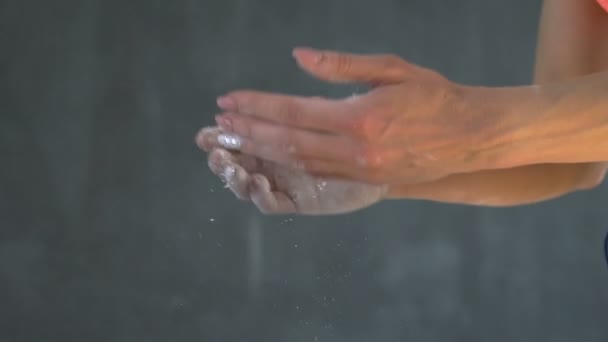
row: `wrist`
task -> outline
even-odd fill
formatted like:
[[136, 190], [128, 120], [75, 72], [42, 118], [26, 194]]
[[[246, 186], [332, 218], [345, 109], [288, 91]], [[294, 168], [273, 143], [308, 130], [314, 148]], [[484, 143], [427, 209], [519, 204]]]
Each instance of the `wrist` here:
[[545, 102], [541, 86], [522, 86], [520, 87], [465, 87], [464, 93], [469, 106], [483, 124], [474, 140], [475, 144], [474, 148], [476, 159], [470, 166], [470, 171], [486, 169], [499, 169], [510, 168], [535, 163], [538, 159], [537, 151], [529, 149], [528, 142], [538, 128], [539, 119], [544, 111]]

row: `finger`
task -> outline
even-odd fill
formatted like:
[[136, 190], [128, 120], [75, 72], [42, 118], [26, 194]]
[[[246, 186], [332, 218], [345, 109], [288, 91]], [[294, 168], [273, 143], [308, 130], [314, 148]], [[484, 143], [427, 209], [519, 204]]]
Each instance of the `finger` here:
[[222, 133], [218, 127], [204, 127], [198, 132], [195, 138], [195, 141], [198, 147], [204, 151], [207, 152], [211, 151], [216, 146], [217, 136]]
[[290, 151], [272, 145], [256, 143], [247, 138], [242, 137], [232, 134], [223, 133], [218, 136], [216, 144], [221, 148], [224, 148], [231, 151], [231, 153], [238, 153], [240, 156], [252, 158], [255, 160], [262, 160], [279, 164], [288, 167], [296, 168], [299, 164], [298, 160], [292, 155]]
[[209, 152], [217, 148], [226, 149], [235, 152], [241, 149], [242, 139], [238, 136], [227, 131], [220, 127], [205, 127], [199, 131], [196, 137], [196, 143], [203, 151]]
[[240, 150], [242, 143], [242, 138], [239, 136], [220, 127], [202, 128], [196, 138], [196, 142], [199, 147], [205, 151], [208, 152], [216, 148], [223, 148], [232, 151], [232, 152]]
[[245, 155], [239, 152], [240, 147], [242, 143], [242, 139], [235, 135], [226, 133], [226, 131], [219, 127], [205, 127], [200, 130], [196, 136], [196, 145], [207, 153], [215, 149], [226, 150], [230, 154], [233, 161], [240, 165], [246, 170], [251, 173], [257, 171], [259, 164], [259, 160], [251, 155]]
[[298, 167], [298, 161], [293, 157], [289, 151], [280, 149], [271, 144], [262, 144], [256, 143], [247, 138], [225, 132], [218, 127], [213, 129], [203, 129], [197, 138], [197, 144], [204, 145], [206, 150], [214, 151], [215, 153], [210, 161], [216, 164], [210, 165], [211, 169], [217, 171], [218, 175], [222, 175], [223, 165], [220, 165], [220, 158], [226, 158], [231, 162], [241, 165], [248, 173], [258, 172], [263, 166], [263, 161], [273, 162], [285, 166], [294, 167]]
[[353, 120], [359, 110], [353, 101], [345, 101], [326, 99], [316, 97], [312, 98], [269, 93], [254, 91], [235, 91], [217, 99], [218, 106], [225, 111], [246, 115], [273, 122], [294, 127], [333, 133], [347, 133], [352, 130]]
[[[250, 139], [230, 134], [221, 134], [218, 138], [219, 143], [222, 147], [229, 148], [238, 148], [241, 155], [246, 155], [256, 157], [259, 159], [287, 167], [311, 173], [314, 172], [321, 172], [325, 175], [334, 173], [346, 178], [346, 174], [350, 178], [352, 174], [358, 174], [356, 167], [369, 167], [361, 161], [356, 161], [356, 157], [349, 157], [353, 160], [348, 163], [307, 157], [295, 156], [292, 151], [287, 150], [278, 146], [254, 142]], [[238, 144], [234, 145], [233, 141], [238, 141]], [[225, 141], [231, 141], [227, 144]]]
[[[317, 153], [320, 157], [298, 155], [288, 148], [283, 148], [272, 139], [264, 140], [266, 131], [261, 131], [260, 138], [261, 142], [232, 133], [226, 133], [222, 130], [218, 129], [214, 131], [205, 131], [211, 136], [215, 137], [211, 144], [213, 148], [239, 150], [241, 153], [230, 152], [234, 158], [238, 158], [240, 165], [247, 163], [252, 166], [244, 168], [251, 173], [261, 169], [261, 159], [304, 171], [315, 176], [333, 177], [368, 182], [374, 179], [381, 184], [381, 179], [378, 174], [387, 156], [380, 160], [377, 153], [360, 153], [364, 150], [358, 149], [354, 143], [346, 143], [340, 144], [335, 142], [322, 146], [328, 150], [328, 154]], [[232, 125], [233, 130], [239, 125]], [[279, 141], [279, 137], [274, 137]]]
[[257, 153], [260, 147], [265, 147], [276, 150], [276, 154], [286, 155], [274, 161], [287, 160], [291, 161], [311, 158], [352, 164], [356, 161], [357, 145], [355, 141], [344, 136], [333, 135], [283, 126], [249, 117], [240, 116], [232, 113], [227, 113], [217, 117], [216, 120], [223, 130], [231, 135], [217, 136], [218, 144], [225, 144], [224, 147], [237, 146], [242, 153], [263, 157]]
[[[205, 127], [199, 131], [196, 137], [196, 143], [203, 151], [209, 152], [215, 149], [231, 149], [225, 144], [221, 144], [219, 141], [219, 136], [225, 133], [220, 127]], [[236, 163], [240, 165], [250, 174], [259, 171], [261, 166], [261, 161], [257, 158], [255, 156], [242, 154], [235, 150], [229, 152], [236, 161]]]
[[388, 54], [378, 55], [368, 55], [354, 54], [331, 51], [322, 51], [309, 48], [297, 48], [293, 50], [293, 55], [299, 66], [316, 77], [326, 81], [339, 83], [354, 82], [376, 85], [399, 83], [409, 76], [416, 67], [397, 56]]
[[298, 169], [314, 177], [362, 182], [375, 185], [384, 184], [384, 178], [382, 177], [381, 170], [373, 167], [358, 165], [348, 165], [329, 161], [312, 159], [302, 161], [297, 164]]
[[254, 174], [251, 178], [249, 190], [251, 200], [262, 213], [269, 214], [282, 214], [297, 213], [297, 208], [295, 202], [285, 194], [279, 191], [272, 191], [271, 185], [266, 177], [260, 174]]
[[218, 149], [212, 151], [209, 157], [209, 165], [210, 169], [224, 181], [226, 185], [239, 199], [244, 200], [249, 199], [248, 185], [250, 181], [250, 175], [243, 167], [236, 162], [236, 158], [227, 151]]
[[239, 151], [241, 147], [243, 139], [237, 135], [228, 132], [220, 127], [208, 127], [201, 129], [196, 138], [196, 142], [199, 147], [205, 151], [208, 152], [216, 148], [221, 148], [229, 150], [233, 152], [235, 151]]

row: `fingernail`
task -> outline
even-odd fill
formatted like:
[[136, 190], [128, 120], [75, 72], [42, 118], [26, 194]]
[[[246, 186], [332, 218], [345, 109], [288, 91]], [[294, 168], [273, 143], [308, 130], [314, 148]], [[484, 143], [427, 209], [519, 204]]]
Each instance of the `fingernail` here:
[[231, 165], [227, 165], [224, 169], [223, 175], [225, 179], [228, 183], [231, 183], [233, 180], [234, 176], [236, 172], [236, 168], [235, 167]]
[[196, 134], [195, 141], [198, 147], [205, 150], [207, 149], [207, 147], [205, 143], [208, 143], [208, 139], [211, 131], [211, 129], [207, 127], [202, 129]]
[[217, 104], [221, 109], [228, 110], [236, 110], [236, 101], [232, 98], [226, 96], [222, 96], [217, 99]]
[[317, 50], [309, 48], [296, 48], [293, 52], [293, 56], [303, 62], [307, 64], [318, 64], [322, 61], [323, 57], [323, 53]]
[[226, 117], [219, 115], [215, 117], [216, 123], [223, 129], [227, 131], [231, 131], [232, 129], [232, 124], [230, 120]]
[[239, 136], [232, 134], [220, 134], [217, 139], [218, 143], [222, 146], [226, 148], [236, 150], [240, 149], [242, 142], [241, 138]]

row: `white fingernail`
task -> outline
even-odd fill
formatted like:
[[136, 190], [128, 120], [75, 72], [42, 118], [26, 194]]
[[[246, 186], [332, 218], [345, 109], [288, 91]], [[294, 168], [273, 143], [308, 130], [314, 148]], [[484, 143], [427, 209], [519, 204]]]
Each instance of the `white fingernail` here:
[[237, 150], [241, 148], [242, 142], [241, 138], [239, 136], [231, 134], [220, 134], [217, 139], [219, 144], [224, 147], [230, 149]]
[[227, 165], [224, 170], [223, 175], [227, 183], [231, 183], [233, 181], [236, 171], [235, 167], [231, 165]]

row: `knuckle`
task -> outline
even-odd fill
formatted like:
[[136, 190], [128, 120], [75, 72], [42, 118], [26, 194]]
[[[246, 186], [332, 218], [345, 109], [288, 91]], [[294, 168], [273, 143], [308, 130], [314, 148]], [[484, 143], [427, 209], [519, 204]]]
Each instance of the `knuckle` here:
[[355, 116], [352, 127], [354, 135], [361, 140], [366, 143], [370, 143], [374, 141], [376, 137], [377, 133], [375, 128], [377, 125], [376, 120], [373, 115], [371, 115], [368, 113], [364, 113]]
[[334, 68], [337, 74], [344, 74], [348, 73], [351, 69], [352, 65], [352, 58], [349, 56], [345, 54], [337, 54], [335, 58], [334, 64]]
[[363, 148], [360, 154], [359, 161], [360, 164], [369, 170], [373, 171], [376, 170], [382, 170], [385, 164], [385, 161], [383, 157], [383, 151], [378, 148], [372, 146], [368, 146]]

